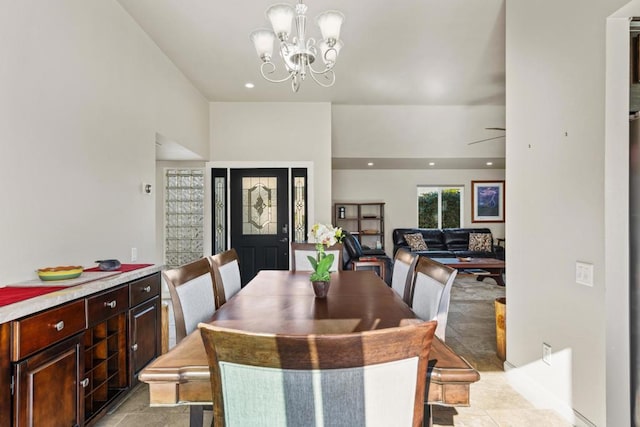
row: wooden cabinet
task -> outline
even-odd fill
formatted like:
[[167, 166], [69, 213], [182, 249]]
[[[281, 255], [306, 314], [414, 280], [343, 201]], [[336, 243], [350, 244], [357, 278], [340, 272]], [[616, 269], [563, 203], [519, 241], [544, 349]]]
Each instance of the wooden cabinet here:
[[137, 383], [137, 374], [150, 362], [161, 353], [161, 325], [160, 292], [160, 277], [159, 273], [131, 283], [129, 287], [130, 291], [130, 299], [132, 307], [129, 313], [130, 337], [130, 375], [132, 385]]
[[12, 389], [12, 376], [10, 354], [11, 345], [10, 336], [10, 323], [0, 324], [0, 406], [0, 427], [10, 427], [12, 418], [11, 415], [11, 399], [2, 397], [5, 396], [9, 396]]
[[18, 361], [54, 343], [83, 331], [86, 327], [85, 318], [85, 307], [84, 300], [77, 300], [25, 318], [17, 320], [12, 322], [12, 335], [13, 339], [12, 360]]
[[128, 390], [129, 380], [127, 368], [127, 339], [126, 316], [129, 306], [129, 290], [127, 284], [117, 288], [86, 299], [87, 309], [87, 323], [89, 327], [84, 334], [84, 374], [82, 382], [84, 390], [84, 406], [85, 422], [89, 423], [106, 409], [110, 403]]
[[334, 207], [334, 225], [348, 231], [357, 238], [364, 249], [384, 249], [384, 202], [335, 202]]
[[161, 353], [160, 272], [18, 319], [0, 325], [0, 427], [45, 426], [77, 426], [92, 425], [129, 390], [136, 381], [135, 377], [140, 370]]
[[82, 352], [82, 337], [85, 326], [85, 307], [83, 299], [56, 307], [44, 312], [11, 322], [12, 339], [11, 358], [13, 362], [14, 393], [13, 406], [13, 425], [17, 427], [46, 425], [59, 426], [83, 425], [83, 406], [81, 398], [81, 382], [84, 369], [84, 358]]
[[78, 334], [73, 337], [54, 345], [15, 364], [14, 417], [14, 426], [18, 427], [29, 426], [74, 426], [83, 425], [82, 402], [80, 398], [80, 391], [81, 375], [83, 370], [82, 361], [82, 334]]

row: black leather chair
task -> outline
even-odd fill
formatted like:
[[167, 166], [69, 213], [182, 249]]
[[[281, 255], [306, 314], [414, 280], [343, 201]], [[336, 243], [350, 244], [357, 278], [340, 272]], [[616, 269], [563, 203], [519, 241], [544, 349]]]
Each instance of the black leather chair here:
[[[357, 239], [347, 231], [343, 229], [344, 238], [342, 243], [343, 245], [343, 270], [352, 270], [352, 265], [354, 260], [358, 260], [362, 257], [373, 257], [385, 261], [385, 275], [384, 279], [387, 284], [391, 284], [392, 260], [381, 250], [374, 249], [372, 250], [364, 250]], [[358, 269], [374, 269], [374, 266], [363, 266]]]

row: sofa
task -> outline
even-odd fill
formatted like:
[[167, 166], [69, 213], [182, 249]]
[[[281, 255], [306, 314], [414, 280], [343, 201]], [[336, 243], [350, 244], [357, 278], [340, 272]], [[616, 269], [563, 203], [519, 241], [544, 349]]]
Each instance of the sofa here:
[[[473, 257], [495, 258], [504, 259], [504, 248], [493, 244], [492, 234], [490, 228], [456, 228], [434, 229], [412, 228], [395, 228], [392, 233], [393, 245], [393, 254], [402, 249], [421, 255], [434, 258]], [[407, 235], [414, 235], [418, 233], [421, 234], [427, 249], [413, 249], [405, 237]], [[489, 250], [474, 250], [469, 246], [470, 237], [473, 233], [473, 242], [484, 241], [486, 234], [486, 244], [480, 245]]]

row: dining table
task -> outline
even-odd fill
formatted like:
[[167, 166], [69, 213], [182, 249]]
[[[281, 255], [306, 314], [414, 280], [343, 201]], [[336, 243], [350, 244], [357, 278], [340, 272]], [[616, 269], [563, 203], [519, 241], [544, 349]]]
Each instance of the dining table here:
[[[210, 323], [225, 327], [259, 333], [292, 334], [332, 334], [358, 332], [400, 326], [413, 322], [421, 321], [406, 303], [373, 271], [361, 270], [332, 272], [328, 295], [324, 298], [316, 298], [309, 280], [309, 272], [278, 270], [263, 270], [215, 312]], [[195, 418], [200, 417], [203, 405], [212, 405], [212, 396], [209, 368], [206, 353], [199, 330], [195, 330], [166, 353], [158, 357], [140, 372], [138, 379], [148, 384], [150, 406], [192, 405], [192, 427]], [[425, 425], [429, 425], [431, 421], [431, 405], [466, 406], [470, 405], [470, 385], [480, 379], [479, 373], [463, 358], [438, 338], [434, 337], [429, 357], [429, 366], [427, 379]]]

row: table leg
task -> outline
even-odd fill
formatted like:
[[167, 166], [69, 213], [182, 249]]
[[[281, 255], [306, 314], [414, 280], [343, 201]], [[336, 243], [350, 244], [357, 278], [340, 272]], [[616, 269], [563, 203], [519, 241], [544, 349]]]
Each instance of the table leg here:
[[423, 427], [432, 427], [433, 425], [432, 412], [432, 405], [425, 403], [424, 408]]
[[203, 406], [201, 405], [191, 405], [190, 408], [190, 427], [202, 427], [203, 425]]
[[502, 276], [503, 270], [499, 269], [484, 269], [490, 273], [491, 274], [478, 275], [476, 278], [477, 281], [482, 281], [486, 278], [493, 278], [499, 286], [506, 286], [506, 285]]
[[495, 280], [498, 285], [503, 287], [506, 286], [502, 275], [502, 271], [499, 271], [497, 275], [497, 276], [494, 277]]

